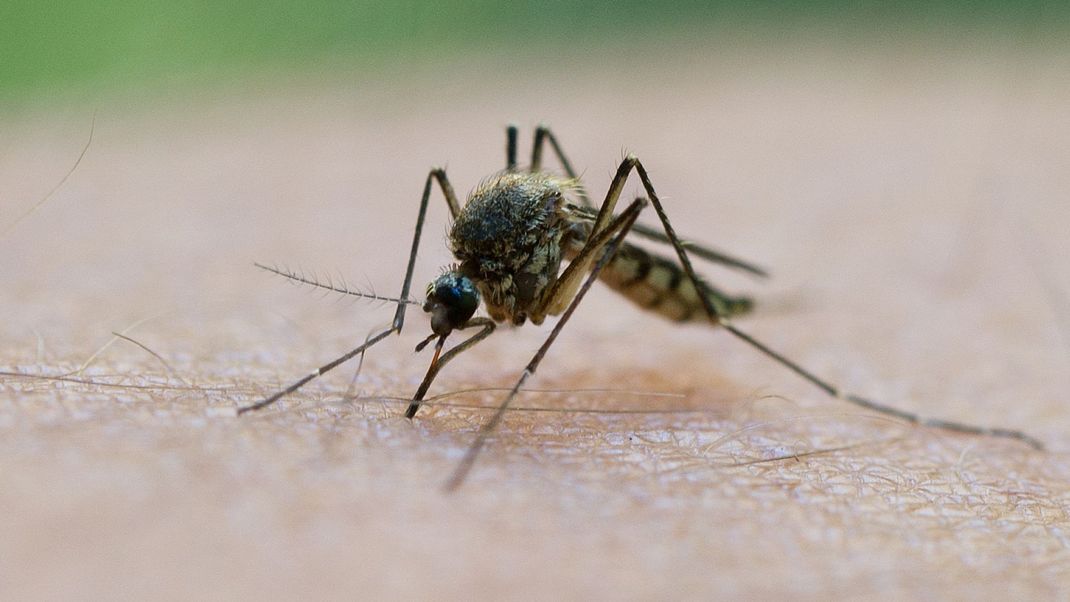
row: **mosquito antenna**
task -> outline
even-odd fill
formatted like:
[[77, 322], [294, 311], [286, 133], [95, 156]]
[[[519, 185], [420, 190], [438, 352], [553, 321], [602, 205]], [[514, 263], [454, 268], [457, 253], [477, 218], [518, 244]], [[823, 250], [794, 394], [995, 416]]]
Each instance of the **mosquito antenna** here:
[[336, 285], [328, 274], [328, 282], [322, 282], [314, 275], [310, 277], [292, 271], [286, 268], [281, 268], [277, 266], [269, 266], [254, 262], [256, 267], [280, 276], [294, 282], [318, 288], [330, 292], [334, 292], [339, 294], [386, 302], [401, 303], [401, 302], [414, 305], [422, 305], [419, 301], [386, 296], [351, 288], [343, 278], [340, 285]]

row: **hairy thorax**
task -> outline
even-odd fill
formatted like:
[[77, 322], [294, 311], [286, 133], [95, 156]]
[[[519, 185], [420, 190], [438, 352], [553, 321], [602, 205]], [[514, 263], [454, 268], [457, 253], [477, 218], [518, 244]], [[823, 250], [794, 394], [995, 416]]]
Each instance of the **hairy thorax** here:
[[538, 325], [545, 317], [542, 301], [558, 274], [562, 258], [562, 246], [571, 234], [567, 218], [567, 193], [574, 185], [571, 181], [544, 174], [515, 173], [511, 172], [493, 177], [473, 191], [461, 212], [454, 221], [449, 236], [451, 250], [459, 262], [459, 270], [473, 281], [479, 289], [490, 317], [499, 322], [508, 321], [518, 325], [530, 320]]

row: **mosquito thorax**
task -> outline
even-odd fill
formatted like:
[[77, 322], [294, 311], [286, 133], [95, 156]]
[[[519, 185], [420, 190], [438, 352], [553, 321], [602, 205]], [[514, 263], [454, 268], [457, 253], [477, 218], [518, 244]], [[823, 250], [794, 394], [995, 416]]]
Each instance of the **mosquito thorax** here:
[[473, 315], [480, 303], [480, 295], [472, 281], [466, 276], [455, 271], [448, 271], [438, 277], [428, 285], [426, 299], [422, 309], [431, 315], [431, 326], [434, 333], [440, 335], [447, 335], [454, 329], [462, 327]]
[[563, 255], [562, 244], [569, 227], [564, 208], [568, 193], [576, 187], [575, 181], [544, 173], [503, 172], [485, 180], [470, 195], [460, 214], [455, 217], [449, 232], [449, 245], [458, 264], [458, 271], [472, 279], [479, 287], [485, 309], [492, 320], [520, 325], [529, 320], [536, 324], [541, 324], [546, 314], [541, 311], [544, 294], [558, 276]]

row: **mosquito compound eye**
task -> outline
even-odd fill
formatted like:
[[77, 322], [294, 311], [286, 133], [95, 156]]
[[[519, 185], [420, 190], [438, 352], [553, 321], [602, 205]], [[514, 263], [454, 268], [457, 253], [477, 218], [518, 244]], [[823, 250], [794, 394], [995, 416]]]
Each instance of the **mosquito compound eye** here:
[[462, 326], [470, 319], [478, 307], [480, 299], [478, 291], [470, 279], [454, 272], [447, 272], [431, 283], [427, 300], [424, 306], [424, 310], [431, 314], [432, 330], [437, 334], [442, 335]]

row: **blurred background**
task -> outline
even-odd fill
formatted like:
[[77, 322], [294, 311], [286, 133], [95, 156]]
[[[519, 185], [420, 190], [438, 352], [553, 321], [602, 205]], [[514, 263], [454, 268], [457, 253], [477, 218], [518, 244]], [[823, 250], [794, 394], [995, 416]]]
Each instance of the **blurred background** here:
[[[1063, 2], [371, 2], [7, 1], [0, 3], [0, 526], [0, 598], [219, 599], [252, 597], [383, 598], [932, 598], [1065, 598], [1070, 576], [1070, 422], [1065, 392], [1070, 386], [1070, 202], [1070, 4]], [[401, 283], [420, 192], [431, 165], [445, 165], [459, 196], [504, 165], [504, 125], [519, 123], [524, 158], [536, 123], [550, 124], [597, 199], [626, 151], [641, 156], [680, 233], [770, 268], [768, 283], [703, 265], [712, 282], [759, 299], [747, 331], [845, 388], [927, 416], [1025, 430], [1050, 445], [1043, 455], [1009, 442], [913, 427], [837, 403], [722, 332], [667, 324], [597, 286], [585, 299], [530, 386], [564, 392], [523, 398], [546, 411], [510, 413], [459, 496], [444, 498], [437, 487], [468, 443], [495, 391], [457, 397], [467, 408], [431, 407], [413, 423], [398, 417], [427, 365], [412, 349], [429, 327], [419, 312], [364, 359], [313, 382], [277, 409], [245, 420], [228, 414], [344, 352], [390, 319], [392, 308], [307, 295], [250, 265], [277, 262], [392, 295]], [[547, 334], [547, 328], [505, 329], [452, 363], [435, 383], [439, 392], [508, 386]], [[447, 212], [436, 191], [417, 265], [415, 292], [451, 260], [443, 241]], [[554, 413], [564, 405], [596, 408], [590, 413]]]
[[[230, 85], [266, 75], [316, 74], [328, 80], [363, 77], [405, 77], [407, 68], [432, 65], [447, 77], [451, 68], [472, 60], [517, 67], [539, 63], [564, 72], [592, 69], [587, 52], [606, 54], [608, 49], [643, 62], [688, 46], [710, 49], [738, 47], [789, 47], [806, 41], [836, 48], [903, 49], [921, 45], [1050, 49], [1065, 43], [1070, 11], [1062, 2], [951, 1], [947, 2], [758, 2], [732, 1], [655, 3], [638, 1], [548, 2], [451, 1], [447, 2], [231, 2], [224, 4], [179, 1], [43, 3], [13, 0], [0, 7], [0, 92], [6, 108], [60, 101], [87, 103], [106, 94], [170, 94]], [[606, 64], [610, 69], [627, 70], [628, 60]]]

